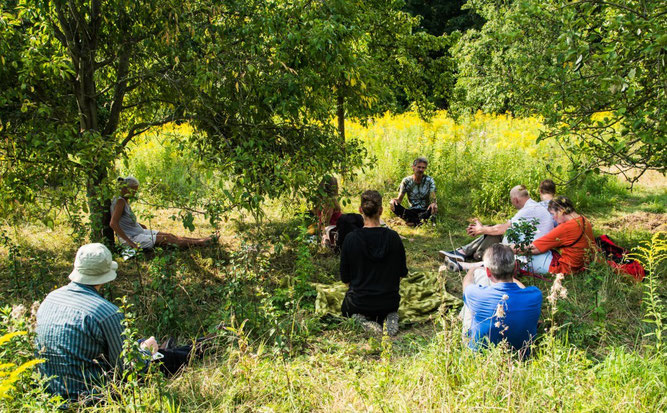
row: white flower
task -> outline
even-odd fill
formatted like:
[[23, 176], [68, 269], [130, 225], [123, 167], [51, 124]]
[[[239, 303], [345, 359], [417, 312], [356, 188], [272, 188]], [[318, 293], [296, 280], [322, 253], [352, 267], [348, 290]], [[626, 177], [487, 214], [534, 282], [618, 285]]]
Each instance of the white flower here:
[[12, 309], [11, 316], [13, 319], [18, 320], [22, 318], [25, 314], [26, 312], [26, 308], [21, 304], [17, 305], [14, 305]]
[[551, 305], [555, 306], [557, 301], [559, 297], [562, 298], [567, 298], [567, 289], [562, 286], [562, 280], [564, 279], [564, 275], [561, 273], [557, 274], [550, 291], [550, 295], [547, 298]]
[[496, 310], [496, 313], [493, 315], [498, 318], [502, 318], [506, 316], [505, 312], [504, 307], [502, 303], [499, 303]]

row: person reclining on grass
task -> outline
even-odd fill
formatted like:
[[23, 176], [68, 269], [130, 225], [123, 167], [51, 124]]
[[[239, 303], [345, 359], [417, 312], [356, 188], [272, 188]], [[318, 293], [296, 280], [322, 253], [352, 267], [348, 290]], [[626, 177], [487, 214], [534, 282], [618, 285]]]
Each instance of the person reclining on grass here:
[[[426, 220], [437, 214], [436, 186], [433, 178], [425, 174], [428, 162], [426, 158], [420, 157], [413, 160], [413, 175], [404, 178], [400, 184], [398, 197], [390, 200], [390, 209], [399, 217], [406, 221], [408, 226], [415, 226], [419, 225]], [[407, 193], [408, 199], [411, 207], [407, 209], [400, 204]]]
[[471, 349], [478, 349], [489, 343], [497, 344], [506, 339], [510, 346], [524, 357], [530, 353], [530, 344], [537, 333], [537, 324], [541, 313], [542, 293], [536, 286], [526, 287], [514, 278], [515, 270], [515, 256], [510, 247], [500, 244], [494, 244], [485, 250], [483, 257], [484, 268], [470, 269], [463, 280], [463, 300], [465, 305], [461, 313], [464, 331]]
[[344, 316], [354, 318], [359, 321], [366, 330], [375, 333], [382, 333], [381, 323], [386, 320], [387, 333], [393, 336], [398, 333], [398, 311], [400, 300], [399, 289], [400, 279], [407, 275], [406, 257], [404, 247], [399, 235], [393, 230], [381, 226], [380, 217], [383, 211], [381, 195], [377, 191], [367, 190], [361, 196], [361, 205], [359, 209], [364, 219], [364, 226], [350, 233], [343, 244], [340, 259], [340, 271], [341, 281], [349, 287], [341, 306], [341, 311]]
[[[512, 204], [518, 211], [509, 221], [491, 226], [484, 225], [477, 219], [466, 228], [469, 236], [479, 236], [470, 243], [452, 251], [439, 251], [440, 256], [445, 259], [444, 267], [451, 271], [460, 271], [483, 266], [481, 258], [485, 250], [492, 245], [499, 243], [507, 244], [507, 240], [504, 234], [512, 225], [523, 220], [536, 220], [537, 231], [533, 237], [537, 238], [550, 232], [553, 228], [553, 220], [546, 208], [531, 199], [526, 187], [521, 184], [512, 188], [510, 192], [510, 200]], [[549, 260], [551, 256], [541, 255], [531, 256], [533, 266], [540, 266]], [[471, 258], [476, 261], [466, 264], [465, 260]]]
[[563, 196], [558, 196], [550, 201], [548, 209], [558, 226], [548, 233], [534, 240], [528, 247], [528, 251], [522, 251], [515, 247], [515, 252], [519, 254], [531, 253], [543, 255], [550, 258], [532, 269], [535, 273], [569, 274], [583, 270], [588, 260], [590, 251], [595, 249], [595, 240], [590, 221], [577, 213], [571, 200]]
[[[548, 208], [549, 202], [555, 197], [556, 191], [556, 184], [550, 179], [546, 179], [540, 182], [539, 188], [540, 200], [539, 204], [545, 207], [543, 208]], [[558, 225], [554, 219], [554, 228]]]
[[[108, 379], [112, 379], [116, 371], [122, 368], [120, 357], [123, 347], [123, 315], [117, 306], [103, 298], [99, 292], [103, 286], [116, 278], [118, 265], [112, 258], [110, 251], [102, 244], [94, 243], [82, 246], [77, 252], [73, 270], [69, 276], [70, 283], [48, 294], [38, 309], [36, 333], [36, 357], [46, 359], [39, 367], [41, 374], [49, 379], [47, 389], [50, 393], [71, 401], [83, 400], [100, 393], [99, 389]], [[174, 374], [189, 361], [193, 349], [192, 345], [175, 348], [159, 348], [156, 338], [150, 337], [139, 344], [148, 363], [159, 350], [162, 356], [160, 368], [165, 374]], [[198, 347], [194, 354], [201, 355], [202, 346]]]
[[174, 245], [178, 247], [199, 246], [207, 245], [215, 241], [216, 236], [201, 238], [196, 238], [180, 237], [169, 233], [161, 232], [157, 230], [149, 229], [143, 224], [139, 224], [129, 204], [129, 200], [134, 199], [139, 187], [139, 181], [131, 175], [125, 178], [119, 177], [117, 181], [121, 184], [120, 195], [112, 200], [110, 209], [111, 213], [110, 226], [118, 237], [121, 243], [126, 244], [135, 249], [139, 248], [146, 249], [150, 249], [157, 245]]

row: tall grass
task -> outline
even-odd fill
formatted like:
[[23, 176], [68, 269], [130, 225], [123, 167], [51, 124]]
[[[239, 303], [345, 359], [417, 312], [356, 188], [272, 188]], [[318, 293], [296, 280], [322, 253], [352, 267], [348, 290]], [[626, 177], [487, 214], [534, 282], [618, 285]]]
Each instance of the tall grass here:
[[534, 358], [527, 362], [520, 361], [504, 347], [493, 348], [482, 354], [473, 353], [462, 344], [459, 321], [448, 316], [434, 326], [434, 334], [429, 343], [410, 354], [402, 354], [394, 349], [384, 350], [381, 343], [350, 340], [345, 346], [328, 345], [326, 337], [310, 354], [284, 361], [265, 353], [257, 346], [224, 350], [218, 360], [193, 368], [170, 386], [185, 410], [220, 411], [461, 411], [470, 409], [488, 411], [661, 411], [667, 408], [664, 357], [644, 356], [615, 348], [599, 365], [591, 362], [584, 352], [569, 345], [561, 339], [547, 336], [536, 346]]
[[[119, 278], [105, 289], [110, 298], [128, 295], [136, 313], [136, 333], [174, 335], [186, 342], [219, 324], [226, 326], [209, 356], [172, 380], [136, 377], [115, 389], [115, 395], [88, 409], [92, 411], [458, 411], [667, 411], [667, 362], [662, 344], [664, 317], [664, 244], [647, 244], [642, 253], [653, 261], [650, 283], [635, 286], [602, 264], [592, 265], [588, 272], [562, 280], [569, 293], [554, 305], [545, 304], [543, 322], [531, 360], [521, 361], [502, 345], [477, 354], [466, 348], [461, 338], [461, 324], [452, 314], [437, 315], [427, 326], [402, 326], [402, 333], [394, 340], [366, 337], [354, 324], [336, 319], [319, 319], [312, 314], [313, 291], [308, 282], [332, 282], [338, 274], [337, 258], [319, 250], [303, 235], [303, 221], [290, 215], [260, 225], [238, 218], [223, 224], [224, 247], [181, 251], [168, 250], [120, 264]], [[514, 184], [526, 184], [536, 199], [538, 181], [550, 176], [546, 167], [566, 166], [566, 157], [548, 142], [536, 143], [540, 120], [480, 114], [458, 125], [442, 111], [427, 123], [413, 113], [386, 115], [364, 125], [348, 121], [348, 135], [364, 143], [373, 162], [356, 181], [343, 183], [350, 195], [371, 187], [381, 189], [389, 200], [417, 155], [430, 159], [428, 173], [436, 178], [442, 222], [463, 234], [460, 218], [471, 215], [508, 216], [512, 211], [506, 195]], [[11, 234], [0, 251], [0, 297], [3, 303], [40, 299], [52, 288], [64, 284], [76, 249], [66, 226], [52, 231], [28, 226]], [[144, 136], [131, 150], [129, 161], [118, 172], [138, 176], [149, 199], [161, 201], [188, 191], [196, 196], [212, 196], [206, 190], [216, 178], [214, 171], [202, 171], [184, 143], [190, 130], [184, 126], [169, 126], [160, 134]], [[591, 175], [560, 189], [584, 209], [604, 208], [607, 213], [627, 192], [612, 179]], [[0, 411], [49, 410], [59, 403], [44, 396], [39, 378], [26, 372], [0, 403]], [[438, 268], [434, 252], [443, 241], [438, 230], [396, 227], [406, 238], [405, 244], [410, 264], [425, 270]], [[27, 335], [0, 346], [1, 360], [19, 366], [35, 358]], [[176, 223], [167, 228], [169, 212], [143, 207], [155, 214], [161, 227], [177, 233]], [[30, 331], [25, 321], [9, 321], [9, 307], [5, 307], [3, 321], [14, 331]], [[445, 282], [452, 293], [460, 293], [460, 279], [451, 276]], [[527, 280], [548, 293], [550, 282]], [[641, 323], [643, 314], [654, 323]], [[11, 330], [3, 325], [0, 336]]]
[[[368, 153], [368, 163], [355, 181], [344, 183], [348, 194], [355, 196], [364, 189], [375, 188], [393, 197], [402, 178], [411, 173], [410, 165], [418, 155], [429, 158], [428, 174], [436, 179], [440, 209], [445, 213], [464, 210], [475, 215], [493, 216], [499, 214], [505, 216], [512, 212], [506, 196], [512, 186], [526, 184], [534, 198], [540, 198], [537, 189], [541, 179], [552, 178], [559, 182], [569, 181], [571, 176], [567, 171], [569, 166], [561, 148], [548, 141], [537, 142], [541, 126], [538, 118], [516, 118], [510, 115], [490, 115], [479, 112], [458, 124], [444, 111], [439, 111], [428, 121], [420, 118], [416, 112], [397, 114], [389, 113], [367, 122], [346, 121], [348, 139], [360, 142]], [[143, 197], [154, 204], [177, 206], [219, 196], [220, 175], [204, 166], [186, 144], [193, 131], [188, 125], [166, 125], [157, 132], [143, 135], [130, 147], [127, 161], [117, 166], [121, 175], [134, 174], [142, 183]], [[605, 176], [588, 174], [570, 183], [560, 191], [569, 194], [579, 206], [586, 208], [608, 205], [627, 193], [618, 181]]]
[[[535, 199], [539, 199], [538, 186], [541, 179], [552, 178], [560, 182], [569, 181], [567, 160], [560, 148], [548, 141], [537, 142], [541, 126], [538, 118], [515, 118], [510, 115], [490, 115], [479, 112], [464, 122], [458, 124], [444, 111], [439, 111], [427, 122], [413, 112], [396, 115], [389, 113], [368, 123], [348, 122], [346, 126], [351, 139], [357, 139], [367, 148], [370, 159], [370, 166], [358, 181], [349, 185], [350, 192], [354, 193], [370, 187], [379, 188], [394, 197], [401, 178], [412, 173], [410, 167], [415, 157], [424, 156], [429, 160], [427, 173], [436, 179], [440, 209], [445, 213], [462, 210], [479, 215], [510, 214], [512, 209], [508, 201], [508, 192], [514, 185], [525, 184]], [[588, 175], [572, 182], [568, 188], [560, 188], [584, 208], [607, 203], [612, 199], [623, 195], [626, 191], [613, 179], [597, 175]], [[557, 177], [552, 174], [557, 170], [561, 171]]]

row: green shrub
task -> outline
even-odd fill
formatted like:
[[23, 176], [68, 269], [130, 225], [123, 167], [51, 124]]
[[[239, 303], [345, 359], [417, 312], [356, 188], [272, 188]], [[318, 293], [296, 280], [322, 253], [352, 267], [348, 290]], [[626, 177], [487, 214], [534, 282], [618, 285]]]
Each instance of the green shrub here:
[[45, 361], [35, 357], [35, 353], [32, 343], [34, 339], [34, 319], [39, 303], [34, 303], [30, 315], [22, 304], [13, 307], [7, 306], [0, 308], [0, 317], [2, 321], [0, 325], [0, 410], [5, 411], [24, 412], [38, 411], [56, 411], [62, 403], [61, 398], [49, 396], [45, 391], [46, 381], [39, 373], [35, 367]]

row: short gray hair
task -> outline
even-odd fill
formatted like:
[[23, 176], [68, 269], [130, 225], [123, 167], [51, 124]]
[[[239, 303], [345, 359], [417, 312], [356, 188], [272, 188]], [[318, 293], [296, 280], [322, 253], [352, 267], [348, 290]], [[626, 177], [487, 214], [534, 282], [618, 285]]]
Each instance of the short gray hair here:
[[515, 267], [515, 255], [510, 247], [502, 244], [495, 244], [488, 248], [487, 248], [483, 256], [483, 261], [485, 266], [491, 273], [495, 277], [502, 280], [508, 280], [513, 279]]
[[128, 186], [139, 186], [139, 182], [138, 179], [131, 175], [128, 176], [123, 178], [124, 177], [119, 177], [118, 180], [119, 183], [123, 183]]
[[531, 196], [530, 195], [527, 189], [524, 185], [518, 185], [514, 187], [513, 187], [510, 192], [510, 197], [524, 198], [528, 198]]
[[417, 157], [413, 162], [413, 166], [415, 166], [419, 163], [424, 163], [427, 165], [428, 165], [428, 161], [427, 158], [423, 157]]

